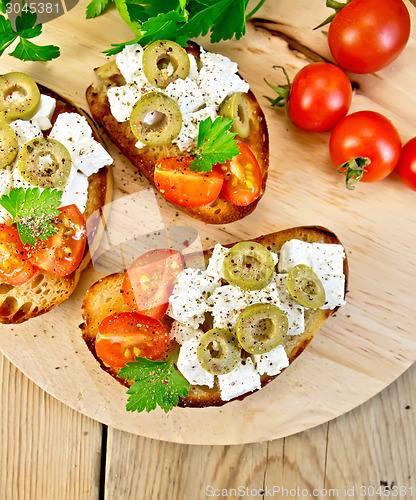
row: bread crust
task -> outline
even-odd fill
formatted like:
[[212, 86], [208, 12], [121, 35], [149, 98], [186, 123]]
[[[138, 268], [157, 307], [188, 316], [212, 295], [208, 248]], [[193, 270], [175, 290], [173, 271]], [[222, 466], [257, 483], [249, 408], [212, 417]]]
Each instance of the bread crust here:
[[[84, 323], [80, 326], [83, 338], [89, 349], [103, 369], [119, 381], [124, 386], [128, 387], [133, 383], [117, 376], [119, 370], [105, 365], [98, 357], [95, 350], [95, 340], [100, 322], [108, 315], [118, 312], [134, 311], [123, 301], [121, 292], [124, 273], [116, 273], [105, 277], [92, 285], [86, 294], [82, 306]], [[306, 226], [293, 228], [270, 234], [261, 236], [252, 240], [260, 243], [273, 252], [279, 252], [283, 244], [287, 241], [294, 238], [309, 242], [341, 244], [337, 236], [325, 228], [317, 226]], [[338, 308], [321, 310], [323, 309], [306, 310], [305, 315], [305, 331], [302, 335], [286, 336], [282, 344], [288, 356], [290, 365], [304, 350], [327, 318], [334, 314]], [[227, 403], [221, 399], [219, 388], [215, 386], [211, 389], [205, 386], [191, 386], [187, 396], [179, 401], [179, 407], [197, 407], [220, 406]], [[279, 375], [270, 376], [266, 374], [261, 377], [262, 388]], [[346, 257], [344, 261], [345, 293], [347, 292], [348, 276], [348, 263]], [[179, 346], [174, 340], [165, 356], [169, 357]], [[205, 262], [207, 263], [212, 253], [212, 249], [204, 251]], [[194, 258], [186, 256], [187, 267], [192, 267]], [[241, 400], [253, 393], [249, 392], [232, 400]], [[165, 316], [168, 329], [172, 321]], [[233, 245], [225, 245], [229, 248]]]
[[[137, 140], [132, 132], [128, 120], [119, 124], [112, 114], [107, 96], [107, 91], [110, 86], [125, 84], [124, 79], [119, 72], [117, 67], [114, 63], [108, 71], [103, 71], [102, 67], [95, 70], [101, 82], [96, 86], [91, 85], [86, 92], [86, 98], [92, 115], [95, 121], [106, 133], [121, 151], [129, 160], [145, 177], [154, 186], [153, 175], [157, 161], [165, 157], [190, 155], [182, 152], [176, 145], [170, 144], [154, 147], [146, 147], [139, 150], [135, 145]], [[262, 186], [261, 193], [258, 199], [247, 206], [237, 206], [226, 200], [222, 194], [209, 205], [198, 207], [183, 207], [174, 205], [179, 209], [194, 218], [210, 224], [221, 224], [230, 223], [243, 218], [250, 214], [255, 208], [263, 195], [266, 185], [269, 161], [269, 140], [267, 126], [264, 114], [258, 102], [253, 93], [249, 91], [245, 96], [249, 111], [250, 119], [250, 134], [248, 138], [241, 140], [247, 144], [253, 152], [259, 163], [262, 174]], [[193, 42], [186, 50], [199, 59], [199, 46]]]
[[[37, 270], [36, 274], [24, 284], [17, 286], [9, 285], [0, 280], [0, 323], [7, 324], [18, 324], [45, 313], [60, 304], [70, 296], [76, 287], [82, 271], [87, 265], [90, 260], [90, 252], [87, 244], [83, 259], [77, 269], [68, 276], [60, 277], [52, 275], [41, 270]], [[89, 176], [88, 195], [87, 204], [83, 214], [86, 221], [94, 212], [100, 214], [105, 222], [107, 211], [106, 206], [112, 200], [113, 183], [111, 167], [107, 166], [102, 168], [96, 173]], [[56, 99], [56, 108], [51, 123], [55, 122], [58, 115], [64, 112], [74, 112], [85, 116], [93, 131], [93, 137], [103, 145], [96, 126], [89, 115], [66, 98], [47, 88], [38, 84], [40, 92]], [[96, 221], [89, 220], [88, 228], [89, 232], [88, 239], [95, 247], [101, 235], [98, 230], [102, 225], [97, 217]]]

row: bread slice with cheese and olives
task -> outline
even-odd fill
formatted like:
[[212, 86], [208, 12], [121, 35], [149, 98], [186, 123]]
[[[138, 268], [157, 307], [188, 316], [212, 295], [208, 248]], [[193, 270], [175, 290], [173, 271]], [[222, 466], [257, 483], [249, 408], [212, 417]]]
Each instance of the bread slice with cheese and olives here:
[[[168, 41], [155, 42], [158, 52], [149, 46], [145, 50], [139, 45], [129, 45], [113, 60], [94, 70], [100, 82], [87, 88], [86, 96], [93, 118], [103, 129], [120, 150], [151, 184], [155, 185], [154, 173], [156, 164], [165, 157], [191, 156], [197, 144], [198, 124], [207, 117], [227, 116], [234, 120], [231, 131], [237, 133], [236, 137], [250, 148], [259, 166], [256, 176], [259, 191], [254, 200], [236, 204], [224, 196], [224, 189], [213, 201], [201, 206], [176, 206], [189, 215], [206, 223], [217, 224], [229, 223], [245, 217], [255, 209], [265, 190], [268, 172], [269, 156], [269, 143], [267, 127], [264, 115], [257, 100], [247, 84], [237, 73], [237, 65], [225, 57], [207, 52], [194, 43], [189, 43], [185, 51]], [[244, 183], [245, 189], [255, 189], [251, 183], [254, 178], [240, 166], [232, 167], [226, 176], [234, 175], [231, 181]], [[158, 117], [155, 124], [148, 116]], [[177, 56], [182, 50], [187, 61], [182, 60], [183, 54]], [[142, 135], [138, 134], [136, 129], [141, 129]], [[134, 114], [140, 115], [135, 121]], [[170, 110], [172, 105], [176, 113]], [[165, 189], [159, 189], [162, 195]]]
[[[348, 279], [348, 264], [344, 248], [336, 235], [325, 228], [315, 226], [297, 227], [258, 237], [243, 245], [254, 248], [253, 242], [262, 246], [272, 257], [272, 275], [268, 279], [268, 284], [261, 283], [252, 290], [241, 290], [238, 285], [241, 269], [247, 265], [249, 269], [253, 263], [251, 254], [247, 253], [247, 261], [234, 259], [233, 244], [204, 251], [206, 270], [201, 270], [200, 256], [191, 254], [185, 257], [186, 267], [178, 277], [170, 299], [169, 309], [161, 321], [170, 332], [171, 340], [167, 350], [161, 360], [169, 359], [179, 349], [179, 355], [175, 362], [176, 368], [190, 384], [188, 394], [179, 400], [179, 407], [197, 407], [220, 406], [232, 400], [240, 400], [265, 386], [294, 361], [308, 345], [323, 324], [345, 301]], [[103, 319], [115, 313], [133, 311], [122, 298], [123, 273], [108, 275], [94, 284], [87, 292], [82, 305], [84, 322], [81, 326], [82, 336], [88, 347], [103, 369], [128, 388], [132, 383], [118, 376], [119, 369], [109, 366], [101, 361], [96, 352], [95, 343], [99, 326]], [[211, 342], [209, 348], [201, 347], [211, 332], [224, 329], [231, 333], [231, 341], [235, 346], [235, 337], [239, 339], [238, 359], [228, 373], [220, 375], [215, 373], [216, 357], [223, 347], [228, 351], [229, 346], [220, 342]], [[290, 283], [292, 270], [304, 268], [312, 269], [325, 291], [320, 304], [308, 302], [318, 295], [311, 280], [301, 283], [307, 295], [301, 301]], [[284, 329], [273, 345], [263, 350], [264, 354], [252, 354], [261, 351], [249, 347], [256, 343], [263, 347], [275, 334], [268, 331], [272, 317], [268, 315], [268, 308], [279, 314], [278, 325], [282, 318]], [[251, 339], [242, 329], [241, 322], [245, 315], [249, 323], [260, 325], [260, 331], [255, 330]], [[204, 299], [209, 305], [201, 316], [200, 302]], [[200, 293], [200, 298], [189, 292], [193, 284]], [[256, 316], [258, 311], [266, 312], [266, 316]], [[250, 308], [256, 311], [254, 315], [247, 315]], [[224, 262], [232, 256], [233, 264]], [[202, 348], [205, 359], [200, 357]], [[225, 276], [233, 283], [225, 282]], [[309, 306], [303, 307], [304, 299]]]
[[[82, 271], [87, 265], [90, 259], [90, 249], [99, 243], [101, 227], [100, 220], [106, 212], [105, 206], [112, 200], [113, 183], [111, 165], [113, 160], [106, 150], [94, 123], [88, 114], [61, 95], [35, 82], [27, 75], [15, 72], [2, 75], [0, 85], [12, 85], [15, 91], [21, 86], [31, 85], [32, 91], [38, 91], [35, 109], [32, 113], [20, 112], [16, 103], [17, 111], [13, 109], [13, 100], [0, 100], [1, 112], [9, 127], [13, 130], [16, 143], [15, 159], [10, 163], [6, 163], [0, 170], [1, 187], [0, 195], [7, 195], [16, 188], [47, 187], [40, 183], [32, 184], [29, 177], [23, 175], [18, 166], [18, 157], [24, 146], [41, 137], [54, 137], [70, 152], [71, 166], [68, 178], [59, 186], [52, 183], [50, 187], [63, 190], [61, 206], [75, 204], [87, 222], [87, 243], [83, 257], [76, 270], [65, 276], [57, 276], [40, 269], [25, 283], [14, 286], [0, 279], [0, 323], [9, 324], [20, 323], [45, 313], [69, 298], [77, 285]], [[0, 206], [0, 223], [11, 224], [10, 214]], [[42, 164], [35, 160], [31, 175], [36, 175], [36, 169], [42, 170]], [[31, 92], [27, 97], [28, 102], [33, 97]]]

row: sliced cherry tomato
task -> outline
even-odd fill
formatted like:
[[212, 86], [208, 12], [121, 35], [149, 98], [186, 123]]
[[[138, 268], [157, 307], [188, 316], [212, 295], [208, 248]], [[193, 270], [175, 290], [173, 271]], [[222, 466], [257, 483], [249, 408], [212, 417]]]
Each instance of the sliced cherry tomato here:
[[77, 268], [81, 261], [84, 253], [87, 237], [86, 225], [82, 214], [75, 204], [59, 208], [61, 212], [56, 221], [57, 232], [45, 241], [38, 241], [29, 251], [29, 259], [31, 263], [44, 270], [52, 274], [63, 277], [69, 275]]
[[170, 341], [169, 335], [166, 329], [158, 320], [144, 316], [136, 312], [124, 312], [113, 314], [103, 319], [99, 326], [95, 344], [97, 356], [106, 364], [113, 367], [122, 367], [128, 362], [134, 361], [136, 356], [153, 360], [157, 360], [166, 350]]
[[15, 227], [4, 224], [0, 224], [0, 277], [4, 282], [16, 286], [20, 285], [28, 281], [36, 272], [36, 267], [29, 262], [27, 254], [20, 239], [18, 231]]
[[180, 252], [167, 249], [159, 249], [150, 251], [139, 257], [132, 263], [125, 275], [122, 287], [124, 300], [130, 307], [147, 316], [159, 319], [165, 314], [168, 307], [169, 299], [173, 289], [176, 276], [183, 270], [184, 264], [183, 258]]
[[246, 206], [255, 201], [260, 196], [262, 188], [262, 175], [261, 170], [256, 158], [250, 148], [246, 144], [241, 141], [237, 140], [237, 145], [239, 149], [240, 153], [231, 160], [227, 160], [226, 164], [215, 167], [225, 172], [224, 183], [221, 191], [225, 198], [232, 203], [239, 206]]
[[[371, 111], [360, 111], [347, 116], [337, 124], [331, 134], [329, 148], [332, 161], [338, 167], [339, 171], [347, 174], [347, 182], [351, 176], [351, 182], [356, 182], [362, 174], [362, 181], [371, 182], [380, 180], [388, 176], [395, 168], [399, 160], [401, 152], [401, 141], [398, 133], [391, 121], [381, 114]], [[364, 158], [368, 164], [364, 165]], [[365, 171], [361, 170], [363, 166]]]
[[219, 196], [223, 184], [224, 176], [222, 172], [218, 170], [214, 170], [209, 172], [200, 172], [194, 171], [189, 167], [194, 157], [170, 157], [160, 160], [156, 165], [154, 175], [154, 181], [157, 188], [162, 195], [168, 200], [178, 205], [189, 207], [206, 205], [212, 202]]
[[352, 86], [346, 74], [338, 67], [330, 63], [318, 62], [303, 67], [296, 75], [291, 86], [288, 107], [288, 111], [291, 119], [295, 125], [304, 130], [311, 132], [323, 132], [331, 130], [341, 119], [345, 117], [350, 107], [352, 98]]
[[328, 32], [328, 41], [330, 50], [337, 64], [345, 70], [357, 73], [372, 73], [385, 67], [398, 57], [406, 45], [410, 34], [410, 18], [408, 10], [402, 0], [353, 0], [340, 10], [331, 23]]
[[405, 144], [402, 150], [401, 156], [397, 167], [397, 171], [399, 175], [405, 184], [412, 189], [416, 191], [416, 136]]

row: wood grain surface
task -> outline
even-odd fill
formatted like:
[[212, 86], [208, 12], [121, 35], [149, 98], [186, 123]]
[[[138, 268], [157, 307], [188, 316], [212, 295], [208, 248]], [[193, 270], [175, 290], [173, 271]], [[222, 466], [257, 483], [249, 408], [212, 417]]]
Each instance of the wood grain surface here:
[[[250, 84], [265, 110], [271, 141], [271, 165], [267, 191], [257, 210], [246, 219], [224, 227], [209, 227], [181, 215], [156, 196], [164, 226], [180, 225], [196, 228], [204, 248], [218, 241], [226, 243], [298, 225], [323, 225], [336, 232], [347, 249], [351, 272], [348, 305], [329, 321], [299, 360], [270, 386], [242, 402], [233, 402], [220, 409], [176, 409], [167, 416], [160, 412], [144, 415], [127, 414], [124, 410], [125, 392], [116, 382], [101, 371], [82, 343], [78, 328], [81, 321], [80, 304], [86, 289], [101, 274], [92, 266], [85, 272], [73, 297], [48, 315], [15, 327], [1, 327], [0, 350], [19, 368], [40, 386], [71, 407], [110, 426], [144, 436], [182, 443], [209, 444], [233, 444], [274, 439], [308, 429], [351, 410], [387, 386], [408, 368], [416, 357], [416, 339], [414, 335], [414, 282], [416, 278], [414, 251], [416, 236], [415, 194], [403, 185], [396, 174], [379, 183], [362, 185], [352, 192], [346, 190], [330, 162], [327, 149], [329, 134], [308, 134], [289, 126], [281, 114], [269, 108], [264, 95], [270, 92], [263, 79], [283, 84], [283, 80], [273, 68], [274, 63], [286, 66], [291, 77], [302, 66], [313, 60], [330, 59], [326, 39], [320, 31], [310, 31], [327, 13], [322, 1], [299, 0], [294, 10], [292, 0], [268, 1], [250, 25], [246, 36], [239, 42], [231, 41], [212, 46], [205, 42], [206, 48], [221, 52], [238, 62], [241, 74]], [[106, 60], [101, 52], [113, 41], [128, 39], [130, 35], [112, 10], [96, 20], [84, 20], [85, 0], [66, 15], [48, 24], [42, 39], [44, 43], [59, 43], [62, 56], [52, 63], [20, 63], [6, 55], [0, 59], [0, 71], [25, 70], [36, 79], [85, 107], [84, 91], [92, 79], [92, 68]], [[415, 134], [416, 98], [414, 87], [416, 48], [416, 32], [414, 28], [408, 46], [397, 61], [375, 75], [350, 75], [356, 89], [351, 110], [371, 109], [383, 112], [395, 123], [404, 142]], [[148, 186], [110, 146], [115, 158], [116, 199], [147, 190]], [[110, 433], [108, 442], [117, 449], [117, 433]], [[408, 3], [414, 25], [416, 13]], [[301, 452], [293, 446], [293, 457]], [[317, 456], [326, 451], [317, 447]]]

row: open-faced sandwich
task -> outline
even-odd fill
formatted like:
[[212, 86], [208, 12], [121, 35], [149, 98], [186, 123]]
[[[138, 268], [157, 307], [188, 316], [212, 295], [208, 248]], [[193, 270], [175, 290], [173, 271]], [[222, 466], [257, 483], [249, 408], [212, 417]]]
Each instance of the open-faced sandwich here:
[[345, 303], [348, 269], [344, 247], [333, 233], [321, 227], [297, 227], [226, 247], [218, 244], [203, 255], [191, 254], [184, 259], [178, 251], [164, 249], [151, 251], [136, 259], [125, 273], [111, 274], [92, 285], [84, 297], [82, 335], [90, 350], [105, 370], [129, 388], [127, 410], [152, 410], [158, 405], [166, 411], [174, 406], [189, 407], [219, 406], [231, 400], [243, 398], [264, 386], [290, 365], [305, 348], [326, 319]]
[[227, 223], [243, 218], [254, 210], [265, 190], [268, 168], [268, 134], [264, 115], [248, 84], [237, 74], [237, 64], [224, 56], [206, 51], [194, 43], [190, 43], [185, 49], [172, 41], [162, 40], [153, 43], [144, 48], [138, 44], [128, 45], [111, 61], [95, 70], [100, 80], [98, 84], [87, 89], [87, 99], [93, 117], [130, 161], [165, 198], [193, 217], [207, 223], [220, 224]]
[[77, 285], [81, 271], [87, 265], [89, 258], [89, 248], [99, 236], [97, 218], [89, 216], [96, 214], [112, 197], [112, 178], [109, 166], [114, 161], [100, 142], [92, 120], [82, 111], [63, 97], [37, 83], [25, 73], [11, 72], [0, 77], [0, 323], [19, 323], [44, 313], [56, 306], [69, 297]]

